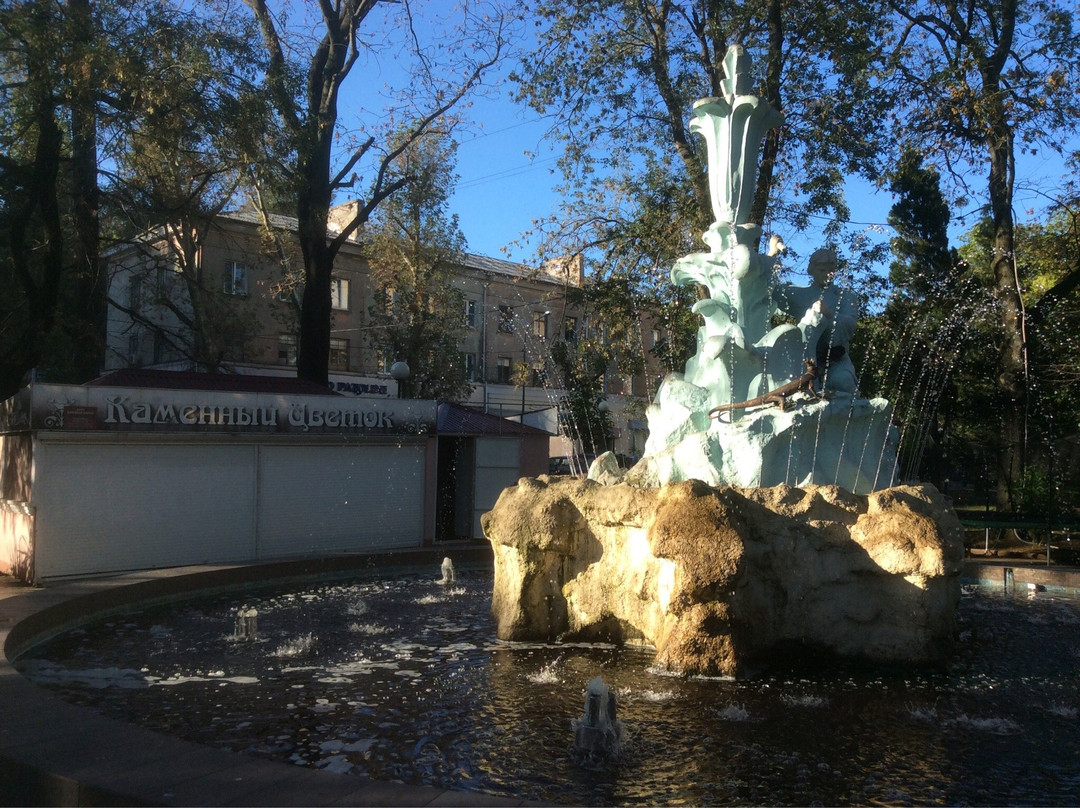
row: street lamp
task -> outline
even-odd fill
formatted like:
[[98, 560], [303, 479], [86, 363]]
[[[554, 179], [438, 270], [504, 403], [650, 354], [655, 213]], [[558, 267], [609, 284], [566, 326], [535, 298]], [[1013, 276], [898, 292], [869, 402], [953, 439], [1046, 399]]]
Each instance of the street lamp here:
[[407, 363], [400, 360], [392, 364], [390, 371], [390, 375], [398, 383], [398, 399], [402, 398], [402, 385], [410, 377], [410, 369]]

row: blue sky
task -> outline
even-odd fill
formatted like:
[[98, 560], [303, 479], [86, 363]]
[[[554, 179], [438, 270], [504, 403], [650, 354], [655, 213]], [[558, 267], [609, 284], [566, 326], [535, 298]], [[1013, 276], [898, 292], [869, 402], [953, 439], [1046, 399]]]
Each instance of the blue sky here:
[[[479, 99], [470, 112], [479, 128], [462, 136], [458, 157], [458, 186], [452, 201], [452, 211], [457, 213], [471, 252], [526, 263], [534, 261], [534, 245], [514, 245], [530, 227], [533, 220], [553, 213], [559, 201], [553, 187], [561, 180], [556, 164], [557, 156], [542, 140], [547, 124], [530, 110], [511, 101], [505, 93], [501, 97]], [[1042, 214], [1066, 172], [1064, 158], [1046, 149], [1038, 155], [1018, 155], [1015, 209], [1020, 222]], [[852, 214], [849, 231], [864, 232], [869, 239], [886, 240], [893, 234], [886, 221], [893, 200], [890, 194], [857, 180], [850, 182], [848, 192]], [[974, 203], [964, 210], [953, 210], [952, 246], [959, 246], [961, 236], [975, 221], [979, 211]], [[808, 255], [818, 244], [814, 233], [783, 233], [785, 240], [802, 255]], [[976, 194], [985, 191], [985, 177], [974, 175], [971, 186]]]

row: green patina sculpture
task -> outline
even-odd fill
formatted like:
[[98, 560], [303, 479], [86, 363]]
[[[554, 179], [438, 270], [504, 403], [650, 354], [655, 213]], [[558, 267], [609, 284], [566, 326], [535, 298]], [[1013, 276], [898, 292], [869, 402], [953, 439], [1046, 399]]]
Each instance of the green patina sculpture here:
[[[893, 484], [897, 433], [891, 426], [888, 401], [859, 399], [856, 372], [849, 355], [849, 343], [859, 315], [852, 296], [833, 283], [838, 258], [830, 248], [816, 251], [809, 261], [810, 287], [798, 287], [777, 282], [780, 240], [774, 236], [767, 255], [756, 251], [763, 230], [749, 219], [761, 142], [768, 130], [782, 123], [782, 115], [750, 92], [750, 60], [741, 46], [731, 46], [725, 56], [724, 96], [695, 102], [691, 129], [705, 139], [714, 222], [702, 236], [710, 251], [689, 255], [677, 261], [670, 275], [676, 285], [699, 284], [709, 289], [709, 298], [696, 302], [693, 310], [704, 318], [697, 337], [697, 351], [681, 374], [669, 374], [648, 411], [650, 434], [643, 461], [627, 476], [645, 486], [696, 478], [714, 485], [838, 484], [862, 494]], [[776, 313], [789, 314], [797, 323], [770, 327]]]

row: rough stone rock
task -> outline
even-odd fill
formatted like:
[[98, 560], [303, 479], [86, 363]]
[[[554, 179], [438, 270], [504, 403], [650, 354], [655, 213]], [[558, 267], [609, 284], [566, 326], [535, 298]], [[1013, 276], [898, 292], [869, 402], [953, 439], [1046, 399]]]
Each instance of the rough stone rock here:
[[620, 467], [616, 455], [609, 451], [598, 456], [589, 467], [587, 477], [604, 485], [614, 485], [621, 481], [625, 475], [625, 470]]
[[496, 554], [492, 608], [499, 638], [519, 641], [608, 640], [654, 645], [659, 665], [684, 673], [739, 675], [759, 659], [794, 645], [886, 662], [928, 663], [940, 660], [952, 643], [963, 544], [961, 526], [944, 497], [932, 486], [900, 486], [861, 496], [834, 486], [751, 488], [714, 488], [695, 480], [651, 488], [600, 484], [592, 480], [541, 476], [505, 490], [482, 524]]

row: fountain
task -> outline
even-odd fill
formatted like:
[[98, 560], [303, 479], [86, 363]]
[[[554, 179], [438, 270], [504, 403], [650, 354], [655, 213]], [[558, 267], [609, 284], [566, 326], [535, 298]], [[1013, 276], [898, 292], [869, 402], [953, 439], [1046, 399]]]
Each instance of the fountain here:
[[[711, 252], [679, 262], [676, 283], [697, 274], [712, 284], [713, 297], [697, 305], [704, 318], [698, 352], [684, 374], [669, 377], [649, 419], [656, 434], [649, 456], [622, 478], [523, 480], [505, 492], [483, 522], [495, 554], [494, 579], [444, 560], [438, 580], [428, 573], [224, 596], [109, 618], [56, 638], [19, 662], [20, 669], [40, 683], [107, 713], [203, 743], [355, 776], [423, 783], [564, 805], [1075, 802], [1079, 797], [1075, 653], [1045, 654], [1046, 646], [1068, 648], [1079, 622], [1075, 606], [1033, 591], [1031, 599], [960, 597], [960, 526], [945, 499], [931, 486], [892, 486], [894, 439], [885, 402], [860, 400], [846, 348], [853, 322], [852, 300], [831, 282], [834, 255], [816, 253], [811, 262], [812, 287], [785, 287], [774, 283], [776, 244], [769, 257], [751, 252], [755, 227], [741, 221], [756, 143], [728, 149], [729, 163], [713, 163], [710, 179], [727, 202], [707, 236]], [[714, 141], [730, 134], [713, 119], [733, 113], [757, 136], [777, 116], [746, 93], [746, 61], [738, 50], [728, 53], [729, 95], [697, 105], [701, 132], [711, 125]], [[797, 324], [755, 331], [775, 311], [791, 312]], [[248, 612], [261, 642], [235, 642]], [[583, 715], [573, 693], [588, 680]], [[860, 663], [940, 663], [911, 667]], [[726, 164], [729, 189], [714, 166]]]
[[[70, 701], [158, 732], [282, 763], [282, 772], [332, 771], [361, 783], [395, 781], [468, 791], [457, 804], [484, 802], [483, 794], [564, 805], [920, 805], [1076, 804], [1080, 797], [1076, 630], [1080, 622], [1080, 603], [1050, 592], [967, 588], [957, 607], [956, 651], [939, 667], [863, 666], [847, 660], [785, 661], [749, 679], [670, 676], [652, 664], [652, 651], [632, 644], [500, 642], [490, 613], [491, 571], [459, 564], [457, 586], [444, 588], [428, 570], [358, 573], [355, 579], [293, 581], [268, 588], [211, 594], [185, 603], [151, 604], [142, 611], [111, 613], [31, 649], [15, 663], [24, 674]], [[590, 687], [584, 711], [578, 694], [599, 672], [618, 700], [617, 747], [606, 731], [592, 736], [609, 754], [591, 755], [576, 743], [576, 725], [599, 726], [612, 717], [600, 682]], [[238, 608], [257, 608], [262, 643], [235, 643], [233, 622]]]
[[617, 753], [621, 746], [623, 727], [616, 715], [616, 696], [598, 675], [590, 680], [586, 688], [585, 711], [581, 717], [572, 721], [575, 749], [592, 761], [601, 761]]
[[238, 640], [253, 641], [258, 640], [258, 614], [257, 609], [242, 607], [236, 612], [234, 638]]
[[456, 582], [456, 572], [451, 558], [445, 556], [441, 564], [441, 577], [437, 583], [444, 585]]
[[[749, 219], [760, 140], [782, 117], [750, 92], [749, 57], [735, 45], [725, 55], [724, 95], [696, 102], [691, 128], [705, 139], [714, 221], [703, 237], [710, 250], [682, 258], [671, 271], [672, 282], [707, 287], [710, 296], [693, 306], [703, 319], [695, 353], [682, 374], [668, 374], [647, 412], [650, 434], [642, 461], [623, 474], [611, 455], [596, 459], [587, 479], [526, 478], [504, 492], [482, 524], [496, 554], [493, 611], [501, 639], [531, 641], [606, 639], [654, 646], [658, 663], [680, 673], [741, 675], [769, 656], [793, 646], [882, 661], [924, 663], [940, 661], [951, 646], [962, 550], [962, 529], [948, 501], [931, 485], [894, 486], [897, 438], [886, 399], [860, 399], [849, 343], [859, 314], [852, 295], [833, 283], [838, 259], [833, 249], [819, 249], [809, 258], [810, 287], [778, 283], [777, 262], [785, 247], [775, 236], [766, 256], [755, 251], [763, 230]], [[772, 325], [777, 314], [787, 314], [795, 322]]]

